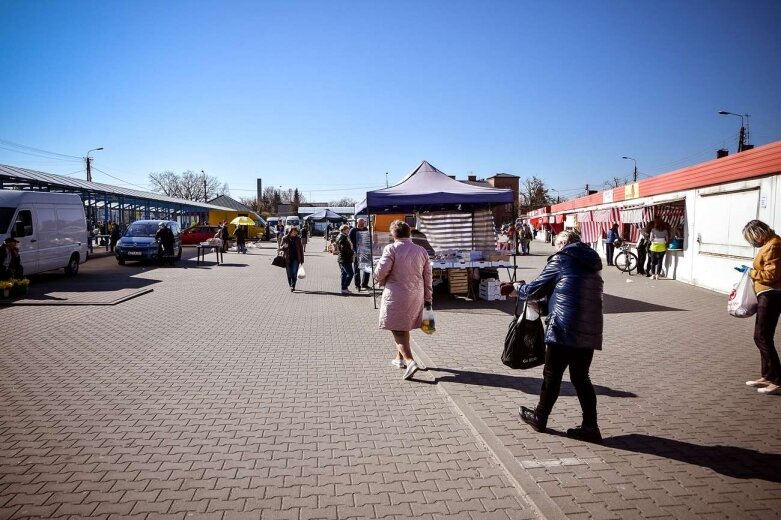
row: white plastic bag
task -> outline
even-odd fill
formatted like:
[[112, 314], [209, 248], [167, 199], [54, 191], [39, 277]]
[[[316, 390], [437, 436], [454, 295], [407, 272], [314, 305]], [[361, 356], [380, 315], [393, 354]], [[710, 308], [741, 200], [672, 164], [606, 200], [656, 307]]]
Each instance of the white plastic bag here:
[[740, 279], [729, 294], [727, 307], [729, 314], [735, 317], [744, 318], [752, 316], [757, 313], [757, 298], [753, 286], [753, 282], [749, 276], [747, 271], [742, 274]]
[[430, 309], [424, 309], [422, 317], [422, 322], [421, 329], [424, 333], [429, 334], [433, 334], [436, 330], [436, 317], [434, 311]]
[[540, 316], [540, 312], [539, 303], [536, 301], [528, 301], [525, 308], [525, 318], [530, 321], [536, 321]]
[[299, 267], [297, 273], [297, 278], [300, 279], [305, 279], [306, 275], [303, 265], [299, 265]]

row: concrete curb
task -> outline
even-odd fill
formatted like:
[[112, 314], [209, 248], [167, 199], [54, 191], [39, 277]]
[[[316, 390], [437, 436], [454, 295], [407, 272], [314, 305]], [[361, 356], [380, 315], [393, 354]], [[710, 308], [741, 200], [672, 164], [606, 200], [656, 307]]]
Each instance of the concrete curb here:
[[[537, 484], [497, 436], [491, 430], [466, 401], [448, 391], [448, 386], [453, 383], [437, 382], [437, 387], [450, 401], [463, 418], [478, 439], [480, 439], [497, 460], [513, 484], [519, 491], [521, 495], [537, 513], [538, 517], [554, 520], [563, 520], [567, 517], [560, 508]], [[411, 337], [411, 344], [416, 355], [425, 363], [426, 367], [435, 365], [422, 349]]]

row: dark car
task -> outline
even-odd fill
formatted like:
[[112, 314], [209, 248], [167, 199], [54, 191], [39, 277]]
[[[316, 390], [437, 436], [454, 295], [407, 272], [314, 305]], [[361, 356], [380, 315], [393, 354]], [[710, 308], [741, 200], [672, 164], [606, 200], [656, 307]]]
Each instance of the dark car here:
[[170, 228], [174, 235], [174, 244], [173, 248], [175, 260], [180, 260], [182, 252], [180, 228], [178, 222], [167, 220], [139, 220], [130, 224], [125, 232], [115, 246], [115, 255], [120, 266], [129, 260], [161, 262], [161, 246], [155, 237], [161, 223]]
[[181, 235], [183, 244], [188, 245], [196, 245], [207, 240], [215, 237], [220, 227], [213, 225], [204, 224], [200, 225], [192, 226], [182, 231]]

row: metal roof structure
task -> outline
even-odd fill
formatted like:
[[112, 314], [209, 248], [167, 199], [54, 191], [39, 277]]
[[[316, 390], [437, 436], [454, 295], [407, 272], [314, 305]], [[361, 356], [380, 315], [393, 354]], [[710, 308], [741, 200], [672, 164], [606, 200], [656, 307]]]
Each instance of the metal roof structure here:
[[231, 211], [231, 208], [208, 203], [170, 197], [157, 193], [132, 189], [106, 184], [86, 181], [69, 177], [0, 164], [0, 189], [15, 188], [42, 189], [48, 191], [63, 191], [96, 195], [121, 196], [183, 207], [190, 209]]

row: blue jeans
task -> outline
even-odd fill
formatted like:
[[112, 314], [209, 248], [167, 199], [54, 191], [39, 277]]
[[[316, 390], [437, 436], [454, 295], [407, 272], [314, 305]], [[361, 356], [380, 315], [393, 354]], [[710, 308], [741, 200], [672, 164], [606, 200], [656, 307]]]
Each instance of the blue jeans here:
[[295, 288], [297, 279], [297, 274], [299, 267], [299, 260], [292, 260], [288, 263], [287, 268], [287, 272], [288, 282], [290, 287]]
[[529, 254], [530, 246], [530, 240], [524, 239], [523, 238], [520, 242], [522, 254], [527, 255]]
[[339, 264], [341, 271], [341, 290], [347, 290], [354, 275], [353, 265], [352, 262], [344, 262]]

